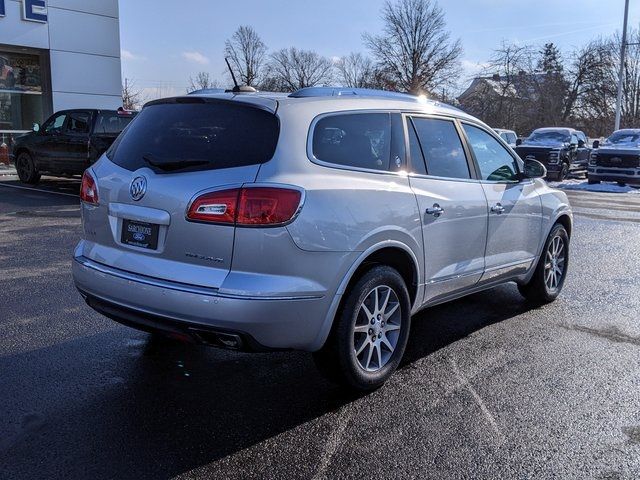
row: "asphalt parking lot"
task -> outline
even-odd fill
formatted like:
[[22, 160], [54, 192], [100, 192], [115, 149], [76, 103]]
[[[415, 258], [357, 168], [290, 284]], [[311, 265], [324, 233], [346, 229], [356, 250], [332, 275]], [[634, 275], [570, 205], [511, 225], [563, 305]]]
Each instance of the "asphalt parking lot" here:
[[0, 178], [0, 479], [75, 478], [495, 478], [640, 479], [640, 194], [569, 192], [576, 213], [570, 272], [563, 295], [556, 303], [536, 310], [523, 301], [514, 286], [505, 286], [422, 312], [414, 321], [406, 362], [390, 382], [378, 391], [362, 397], [349, 396], [319, 377], [309, 356], [301, 353], [243, 354], [152, 340], [145, 334], [120, 326], [90, 310], [73, 288], [70, 270], [72, 250], [81, 234], [76, 180], [45, 180], [39, 189], [22, 189], [12, 176]]

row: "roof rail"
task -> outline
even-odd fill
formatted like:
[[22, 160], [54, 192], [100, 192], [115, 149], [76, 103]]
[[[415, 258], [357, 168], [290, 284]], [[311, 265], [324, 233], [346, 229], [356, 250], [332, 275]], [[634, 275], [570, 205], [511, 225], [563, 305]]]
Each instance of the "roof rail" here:
[[418, 103], [426, 103], [429, 101], [423, 96], [417, 96], [409, 94], [389, 91], [361, 88], [337, 87], [307, 87], [298, 90], [288, 96], [294, 98], [323, 97], [340, 96], [373, 97], [384, 98], [407, 101]]

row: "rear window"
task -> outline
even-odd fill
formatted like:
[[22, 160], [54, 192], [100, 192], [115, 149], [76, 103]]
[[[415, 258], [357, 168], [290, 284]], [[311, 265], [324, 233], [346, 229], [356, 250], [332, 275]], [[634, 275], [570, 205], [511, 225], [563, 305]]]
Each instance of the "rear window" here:
[[112, 146], [107, 155], [117, 165], [132, 171], [146, 166], [158, 173], [182, 171], [210, 170], [259, 164], [269, 161], [275, 152], [279, 134], [279, 122], [274, 114], [252, 106], [226, 102], [197, 99], [187, 102], [183, 98], [163, 103], [155, 103], [144, 108], [134, 121]]
[[133, 115], [126, 116], [115, 113], [102, 113], [99, 117], [94, 130], [95, 134], [112, 134], [116, 135], [123, 131], [126, 126], [132, 121]]
[[390, 162], [391, 124], [391, 116], [387, 113], [360, 113], [350, 114], [331, 115], [318, 120], [313, 133], [313, 154], [316, 159], [329, 163], [351, 167], [381, 170], [388, 170]]

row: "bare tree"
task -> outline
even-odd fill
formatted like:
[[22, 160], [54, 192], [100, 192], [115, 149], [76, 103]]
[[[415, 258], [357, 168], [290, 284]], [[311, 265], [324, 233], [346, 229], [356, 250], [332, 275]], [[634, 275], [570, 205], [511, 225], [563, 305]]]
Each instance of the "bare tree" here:
[[333, 65], [329, 59], [321, 56], [315, 52], [303, 50], [292, 47], [288, 49], [283, 49], [273, 53], [269, 65], [269, 82], [274, 84], [282, 90], [289, 90], [294, 91], [298, 89], [330, 82]]
[[372, 61], [360, 53], [353, 52], [348, 55], [339, 59], [335, 65], [337, 72], [337, 80], [342, 86], [356, 88], [372, 88], [375, 83], [375, 74]]
[[249, 26], [240, 26], [228, 41], [225, 42], [225, 55], [229, 60], [232, 69], [237, 78], [239, 78], [242, 84], [249, 86], [258, 86], [262, 80], [265, 66], [267, 47], [253, 28]]
[[198, 72], [195, 77], [189, 77], [189, 86], [187, 89], [187, 93], [199, 90], [213, 88], [218, 88], [219, 86], [218, 82], [214, 78], [212, 81], [210, 74], [207, 72]]
[[394, 3], [388, 0], [382, 9], [383, 31], [381, 35], [364, 34], [364, 41], [376, 59], [379, 72], [385, 75], [388, 83], [398, 89], [417, 94], [435, 91], [444, 85], [450, 84], [457, 79], [460, 66], [459, 61], [462, 54], [461, 40], [452, 40], [446, 24], [443, 12], [435, 0], [398, 0]]
[[134, 81], [130, 79], [126, 78], [123, 80], [122, 93], [123, 108], [130, 110], [136, 110], [140, 105], [143, 101], [141, 92], [136, 86]]

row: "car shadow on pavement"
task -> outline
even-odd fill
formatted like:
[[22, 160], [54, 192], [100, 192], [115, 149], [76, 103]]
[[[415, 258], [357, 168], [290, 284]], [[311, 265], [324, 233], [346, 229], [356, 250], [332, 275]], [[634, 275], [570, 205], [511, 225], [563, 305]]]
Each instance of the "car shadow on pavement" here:
[[[0, 371], [8, 372], [22, 368], [28, 373], [6, 378], [9, 393], [0, 403], [15, 419], [19, 412], [26, 413], [19, 422], [21, 430], [12, 432], [0, 447], [0, 465], [16, 477], [113, 478], [169, 478], [236, 455], [256, 444], [269, 445], [288, 435], [288, 442], [297, 442], [296, 427], [312, 422], [304, 428], [314, 430], [320, 447], [326, 439], [328, 426], [316, 420], [357, 399], [320, 377], [309, 355], [301, 353], [241, 354], [155, 338], [114, 324], [110, 331], [7, 357], [0, 357]], [[427, 310], [416, 316], [404, 366], [408, 365], [489, 325], [505, 320], [529, 309], [512, 286], [499, 288]], [[86, 315], [89, 322], [106, 322], [85, 308], [78, 315]], [[21, 388], [22, 399], [12, 403]], [[296, 457], [285, 461], [296, 462]]]

